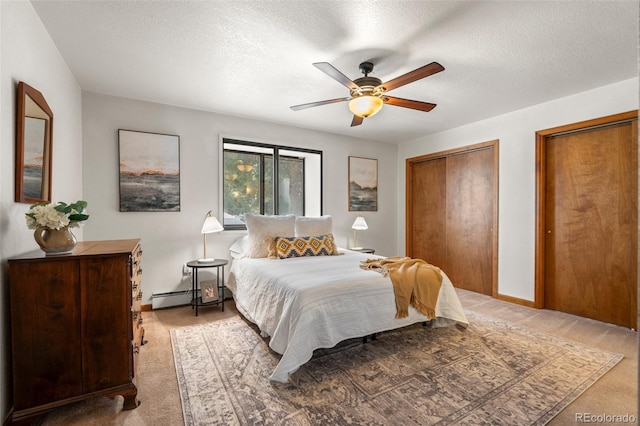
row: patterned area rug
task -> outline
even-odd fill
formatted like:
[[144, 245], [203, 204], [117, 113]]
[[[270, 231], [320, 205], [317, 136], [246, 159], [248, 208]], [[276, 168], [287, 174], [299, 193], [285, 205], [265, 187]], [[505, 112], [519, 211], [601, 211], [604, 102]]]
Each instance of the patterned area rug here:
[[379, 335], [377, 340], [364, 344], [360, 338], [346, 341], [331, 349], [316, 351], [313, 358], [296, 372], [287, 384], [273, 383], [267, 379], [279, 360], [253, 325], [238, 317], [171, 330], [173, 350], [186, 425], [252, 425], [256, 424], [297, 425], [455, 425], [499, 424], [504, 425], [544, 425], [617, 363], [622, 357], [541, 333], [473, 312], [466, 311], [471, 326], [464, 331], [454, 327], [432, 329], [418, 324]]

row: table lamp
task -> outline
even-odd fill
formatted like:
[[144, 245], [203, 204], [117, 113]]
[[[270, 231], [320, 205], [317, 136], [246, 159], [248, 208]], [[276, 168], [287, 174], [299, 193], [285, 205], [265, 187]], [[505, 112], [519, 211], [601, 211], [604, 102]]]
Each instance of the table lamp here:
[[354, 234], [353, 245], [354, 245], [353, 249], [359, 249], [363, 248], [357, 246], [356, 238], [356, 234], [357, 230], [364, 230], [368, 229], [368, 226], [365, 220], [362, 216], [358, 216], [354, 222], [352, 226], [352, 227]]
[[198, 262], [203, 263], [213, 262], [216, 259], [207, 257], [207, 248], [206, 235], [209, 233], [219, 232], [225, 229], [223, 227], [219, 222], [216, 217], [212, 215], [212, 211], [210, 211], [205, 215], [205, 220], [202, 227], [201, 233], [203, 234], [204, 244], [204, 254], [202, 258], [198, 259]]

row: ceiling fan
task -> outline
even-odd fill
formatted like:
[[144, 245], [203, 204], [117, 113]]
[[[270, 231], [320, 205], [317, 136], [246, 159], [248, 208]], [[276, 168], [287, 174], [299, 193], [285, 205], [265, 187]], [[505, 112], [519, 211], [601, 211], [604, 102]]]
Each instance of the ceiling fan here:
[[373, 62], [362, 62], [359, 67], [364, 76], [353, 81], [327, 62], [320, 62], [312, 64], [335, 80], [347, 87], [350, 91], [351, 96], [291, 106], [290, 108], [295, 111], [333, 103], [349, 101], [349, 108], [354, 114], [351, 127], [361, 125], [364, 118], [370, 117], [377, 113], [382, 108], [383, 104], [387, 104], [407, 108], [428, 112], [435, 108], [436, 104], [388, 96], [385, 93], [389, 91], [434, 74], [443, 71], [444, 67], [437, 62], [433, 62], [384, 83], [380, 79], [367, 75], [373, 71]]

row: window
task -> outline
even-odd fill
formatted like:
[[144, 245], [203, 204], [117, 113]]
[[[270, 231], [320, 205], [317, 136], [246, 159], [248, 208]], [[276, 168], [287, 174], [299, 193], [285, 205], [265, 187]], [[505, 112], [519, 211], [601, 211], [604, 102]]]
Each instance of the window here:
[[224, 214], [223, 225], [225, 229], [246, 229], [244, 218], [245, 213], [273, 215], [278, 214], [288, 214], [318, 216], [322, 215], [322, 152], [297, 148], [278, 146], [223, 138], [223, 177], [223, 210]]

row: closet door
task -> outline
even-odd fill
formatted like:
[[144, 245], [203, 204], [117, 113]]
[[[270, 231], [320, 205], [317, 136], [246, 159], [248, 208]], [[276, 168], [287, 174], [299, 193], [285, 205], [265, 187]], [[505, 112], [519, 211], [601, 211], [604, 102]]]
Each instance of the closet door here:
[[487, 295], [493, 295], [493, 212], [494, 198], [493, 149], [480, 149], [447, 157], [447, 172], [446, 195], [447, 205], [446, 232], [447, 272], [455, 286]]
[[446, 244], [446, 158], [439, 158], [431, 160], [423, 161], [413, 164], [413, 190], [411, 195], [412, 207], [410, 214], [412, 222], [409, 234], [412, 249], [408, 255], [415, 258], [423, 259], [432, 264], [444, 268], [446, 263], [446, 251], [442, 249]]
[[638, 159], [637, 120], [548, 135], [544, 141], [545, 180], [544, 191], [544, 307], [632, 328], [637, 327], [637, 235]]
[[497, 263], [497, 140], [452, 151], [407, 159], [407, 256], [421, 258], [441, 268], [451, 279], [454, 286], [492, 296], [496, 282]]

